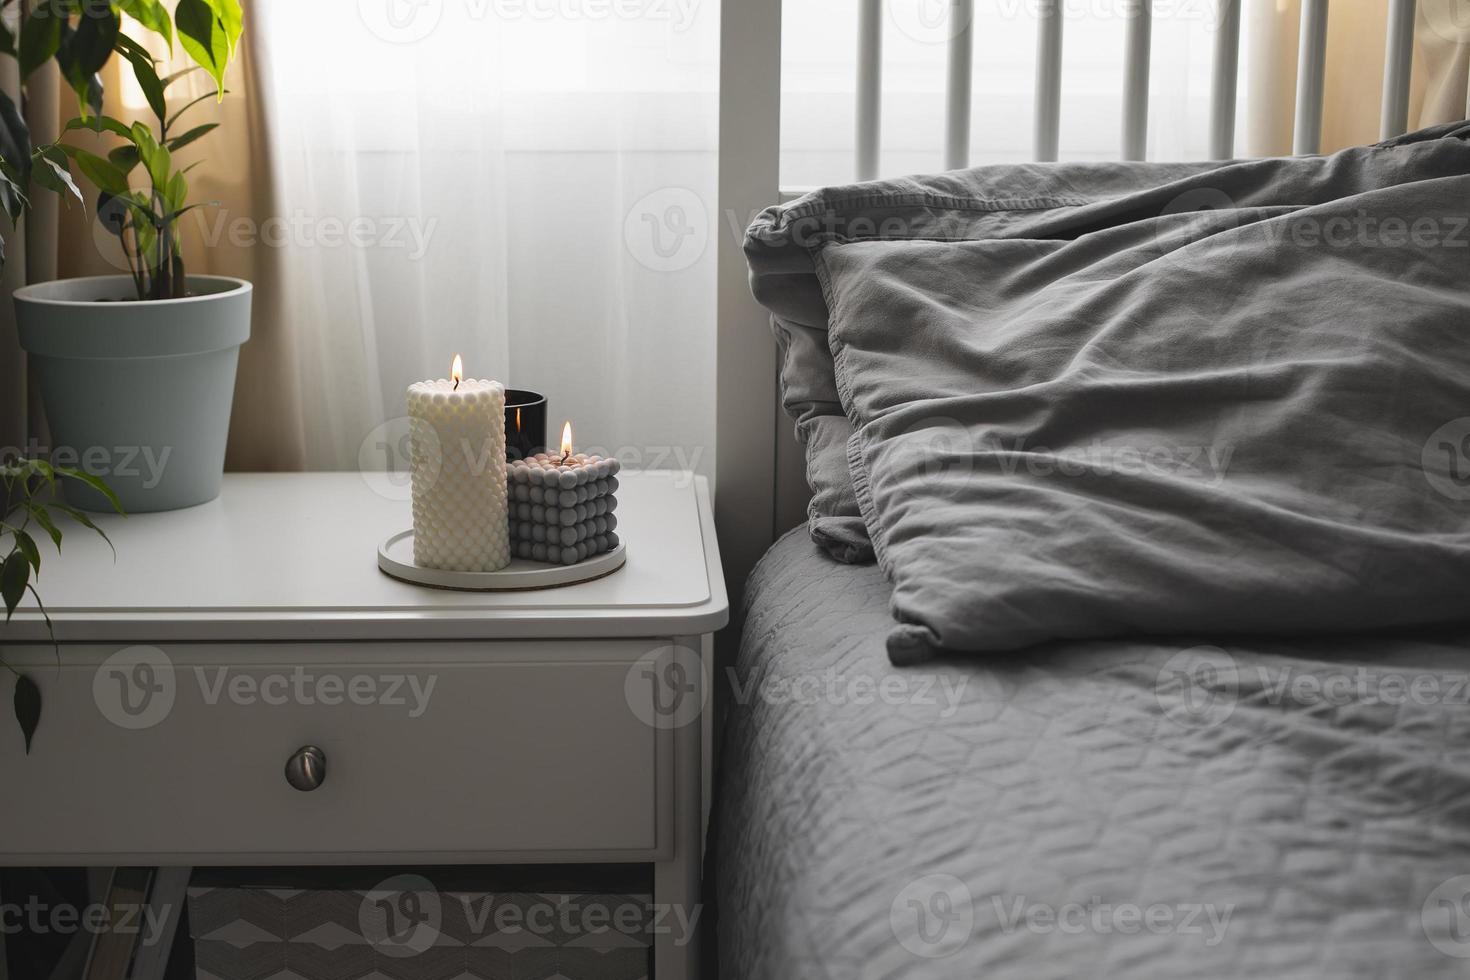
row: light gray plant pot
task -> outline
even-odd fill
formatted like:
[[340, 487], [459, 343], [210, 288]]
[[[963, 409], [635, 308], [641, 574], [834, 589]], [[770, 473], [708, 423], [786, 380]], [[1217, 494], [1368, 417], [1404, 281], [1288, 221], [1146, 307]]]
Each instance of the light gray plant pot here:
[[[14, 291], [20, 343], [33, 359], [52, 436], [54, 463], [77, 466], [102, 478], [114, 489], [127, 513], [178, 509], [210, 501], [219, 495], [240, 345], [249, 338], [252, 285], [244, 280], [213, 276], [190, 276], [187, 298], [134, 302], [132, 280], [122, 275], [61, 280], [27, 286]], [[112, 510], [105, 497], [72, 481], [65, 488], [69, 503], [89, 511]]]

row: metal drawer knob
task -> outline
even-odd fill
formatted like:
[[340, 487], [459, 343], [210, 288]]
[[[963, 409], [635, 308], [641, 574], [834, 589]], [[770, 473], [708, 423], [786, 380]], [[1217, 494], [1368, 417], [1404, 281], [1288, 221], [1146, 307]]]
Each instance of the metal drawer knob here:
[[299, 749], [289, 758], [285, 768], [286, 779], [294, 789], [305, 792], [317, 789], [324, 781], [326, 774], [326, 755], [319, 747], [308, 745]]

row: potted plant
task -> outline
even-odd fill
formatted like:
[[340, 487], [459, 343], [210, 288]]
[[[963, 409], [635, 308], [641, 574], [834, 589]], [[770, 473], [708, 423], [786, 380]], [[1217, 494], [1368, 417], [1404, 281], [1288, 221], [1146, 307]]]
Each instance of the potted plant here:
[[[50, 632], [52, 623], [35, 585], [42, 566], [42, 550], [36, 536], [48, 537], [59, 554], [63, 538], [59, 518], [63, 515], [107, 538], [106, 534], [83, 511], [58, 501], [56, 491], [60, 480], [75, 481], [119, 509], [116, 497], [101, 479], [71, 468], [55, 467], [40, 459], [0, 459], [0, 537], [8, 546], [0, 550], [0, 595], [8, 622], [28, 592], [32, 596]], [[27, 754], [40, 719], [42, 704], [41, 691], [36, 681], [0, 658], [0, 665], [14, 673], [13, 714], [21, 729]]]
[[[179, 0], [173, 18], [158, 0], [0, 0], [0, 53], [18, 60], [22, 82], [52, 59], [80, 102], [80, 120], [67, 129], [117, 130], [118, 123], [101, 116], [103, 91], [99, 73], [116, 51], [128, 59], [156, 114], [172, 77], [161, 80], [147, 51], [121, 32], [121, 14], [126, 14], [173, 45], [176, 22], [178, 40], [195, 63], [214, 79], [218, 96], [223, 97], [223, 75], [241, 32], [239, 0]], [[61, 515], [103, 533], [75, 503], [122, 512], [121, 503], [104, 481], [93, 474], [39, 459], [0, 458], [0, 592], [7, 622], [29, 592], [50, 629], [50, 620], [36, 588], [43, 556], [36, 539], [45, 533], [59, 553], [62, 540]], [[33, 145], [21, 110], [4, 91], [0, 89], [0, 205], [16, 226], [28, 203], [31, 183], [83, 200], [69, 168], [73, 158], [96, 180], [131, 174], [142, 159], [132, 160], [127, 146], [117, 148], [105, 158], [53, 144]], [[33, 679], [16, 671], [0, 657], [0, 667], [15, 673], [13, 712], [23, 732], [27, 751], [41, 715], [41, 690]], [[188, 193], [182, 175], [174, 182], [169, 159], [153, 149], [150, 174], [167, 172], [172, 201]], [[155, 141], [169, 152], [208, 133], [210, 125]], [[162, 217], [176, 243], [177, 216], [150, 210], [142, 219], [153, 229]], [[179, 263], [163, 279], [175, 293], [187, 280]], [[65, 480], [84, 491], [65, 504], [58, 497], [58, 484]], [[162, 127], [177, 122], [177, 114], [162, 117]], [[103, 203], [116, 196], [103, 183]], [[4, 261], [4, 239], [0, 235], [0, 264]], [[45, 395], [54, 406], [59, 392]], [[98, 215], [117, 214], [102, 206]]]
[[[159, 0], [7, 0], [19, 15], [17, 31], [0, 38], [19, 57], [23, 77], [53, 55], [79, 99], [82, 113], [65, 127], [68, 133], [112, 134], [122, 140], [104, 155], [67, 142], [39, 148], [26, 157], [15, 147], [0, 147], [5, 160], [29, 158], [28, 173], [11, 166], [9, 194], [22, 194], [26, 176], [60, 191], [75, 191], [71, 164], [99, 188], [96, 218], [119, 240], [129, 273], [34, 284], [15, 291], [20, 343], [33, 360], [54, 443], [53, 462], [65, 451], [82, 471], [106, 479], [127, 512], [168, 510], [203, 503], [218, 496], [240, 345], [250, 337], [251, 284], [235, 278], [186, 274], [180, 246], [180, 218], [200, 204], [189, 202], [188, 168], [175, 167], [172, 154], [208, 134], [217, 124], [187, 125], [189, 111], [202, 101], [224, 98], [223, 75], [242, 34], [239, 0], [179, 0], [172, 17]], [[129, 64], [155, 118], [155, 124], [127, 123], [103, 113], [96, 72], [115, 51]], [[121, 31], [123, 13], [173, 45], [176, 37], [195, 65], [181, 72], [160, 77], [157, 61], [144, 46]], [[173, 109], [168, 92], [179, 78], [201, 69], [214, 79], [215, 91]], [[112, 510], [113, 502], [85, 483], [69, 486], [71, 504], [89, 510]]]

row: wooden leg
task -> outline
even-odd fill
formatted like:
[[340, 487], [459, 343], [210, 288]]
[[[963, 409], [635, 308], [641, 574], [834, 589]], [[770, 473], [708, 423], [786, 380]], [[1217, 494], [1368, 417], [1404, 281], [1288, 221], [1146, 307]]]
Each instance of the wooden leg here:
[[[4, 929], [0, 927], [0, 980], [8, 980], [9, 974], [7, 956], [5, 933]], [[3, 903], [4, 899], [3, 892], [0, 892], [0, 909], [3, 909]], [[0, 926], [4, 926], [3, 917], [3, 912], [0, 912]]]
[[[49, 980], [74, 980], [82, 975], [92, 955], [98, 936], [80, 929], [73, 936], [53, 967]], [[86, 868], [86, 893], [85, 900], [87, 904], [107, 902], [116, 868], [97, 866]]]
[[[654, 939], [654, 980], [698, 980], [699, 952], [698, 934], [704, 910], [701, 893], [702, 830], [704, 805], [703, 753], [704, 714], [710, 710], [707, 704], [702, 715], [674, 732], [674, 851], [672, 859], [654, 865], [654, 896], [656, 929]], [[710, 657], [701, 637], [677, 639], [678, 648], [699, 657], [705, 668], [697, 682], [702, 686], [696, 696], [703, 698], [709, 689]]]
[[147, 901], [148, 913], [141, 924], [148, 929], [134, 956], [129, 980], [163, 980], [179, 923], [183, 915], [192, 868], [184, 867], [157, 868]]

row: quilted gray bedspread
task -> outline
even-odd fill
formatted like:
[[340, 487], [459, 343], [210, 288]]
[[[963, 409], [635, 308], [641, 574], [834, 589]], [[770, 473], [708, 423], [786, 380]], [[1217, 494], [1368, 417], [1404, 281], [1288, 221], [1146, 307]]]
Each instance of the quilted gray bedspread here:
[[726, 679], [731, 694], [713, 836], [722, 980], [1142, 977], [1470, 977], [1470, 716], [1465, 633], [1301, 641], [1170, 639], [1059, 643], [1013, 655], [892, 667], [885, 653], [891, 590], [876, 567], [839, 566], [797, 531], [777, 543], [750, 582], [744, 648]]

